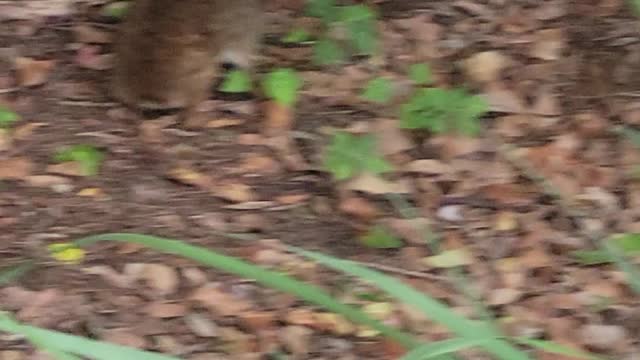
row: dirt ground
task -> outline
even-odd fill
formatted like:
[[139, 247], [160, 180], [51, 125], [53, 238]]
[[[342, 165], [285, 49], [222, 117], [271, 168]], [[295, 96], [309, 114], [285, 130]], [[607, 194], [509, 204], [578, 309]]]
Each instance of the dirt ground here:
[[[593, 249], [592, 239], [640, 231], [640, 151], [614, 129], [640, 126], [640, 21], [623, 0], [587, 0], [381, 1], [379, 28], [385, 55], [327, 70], [312, 67], [310, 47], [283, 46], [275, 41], [295, 25], [306, 23], [293, 1], [273, 1], [258, 70], [263, 72], [276, 67], [296, 67], [305, 80], [290, 137], [305, 169], [297, 170], [284, 160], [261, 133], [268, 119], [268, 104], [258, 95], [234, 97], [215, 92], [203, 108], [210, 120], [206, 126], [186, 129], [173, 123], [171, 115], [143, 121], [105, 95], [114, 23], [97, 16], [103, 2], [81, 2], [70, 9], [57, 5], [71, 1], [0, 1], [0, 103], [22, 116], [14, 131], [0, 138], [0, 268], [34, 257], [40, 266], [15, 282], [0, 289], [0, 306], [26, 323], [192, 359], [264, 359], [278, 351], [296, 359], [397, 359], [399, 347], [288, 296], [180, 259], [130, 245], [103, 243], [90, 247], [82, 264], [64, 265], [48, 257], [46, 245], [104, 232], [135, 232], [179, 239], [267, 266], [288, 265], [288, 271], [356, 305], [386, 305], [382, 319], [429, 340], [447, 338], [448, 331], [363, 285], [282, 252], [276, 244], [285, 243], [357, 260], [391, 274], [471, 317], [473, 306], [455, 287], [442, 269], [424, 260], [434, 255], [411, 230], [412, 224], [428, 222], [442, 237], [444, 250], [466, 249], [472, 258], [462, 264], [471, 281], [509, 334], [534, 336], [618, 359], [640, 359], [640, 303], [615, 265], [583, 266], [570, 255], [572, 250]], [[406, 68], [421, 61], [430, 64], [436, 87], [464, 86], [488, 99], [492, 109], [478, 138], [418, 135], [389, 129], [396, 112], [369, 105], [358, 96], [367, 80], [383, 74], [406, 88]], [[384, 185], [366, 178], [359, 183], [336, 183], [322, 168], [321, 155], [336, 127], [378, 134], [385, 154], [398, 169]], [[82, 143], [95, 145], [106, 154], [97, 177], [77, 176], [77, 169], [53, 166], [52, 155], [62, 147]], [[388, 224], [406, 244], [399, 249], [369, 249], [356, 239], [373, 224]], [[0, 333], [0, 359], [46, 359], [21, 339]], [[416, 222], [404, 220], [384, 198], [391, 188], [401, 188], [420, 215]], [[186, 173], [216, 182], [216, 192], [187, 179]], [[560, 359], [564, 357], [531, 351], [534, 359]], [[547, 189], [535, 176], [544, 176], [562, 197]], [[150, 154], [143, 149], [145, 141], [160, 149]], [[473, 351], [466, 358], [483, 360], [487, 356]], [[230, 233], [244, 235], [243, 240], [223, 235]]]

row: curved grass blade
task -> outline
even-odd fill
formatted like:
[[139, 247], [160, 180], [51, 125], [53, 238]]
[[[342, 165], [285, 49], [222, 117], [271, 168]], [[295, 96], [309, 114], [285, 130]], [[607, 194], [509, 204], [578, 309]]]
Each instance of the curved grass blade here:
[[504, 337], [495, 332], [491, 327], [471, 321], [456, 314], [443, 304], [404, 284], [389, 276], [356, 264], [350, 261], [335, 258], [319, 253], [308, 251], [294, 247], [289, 247], [290, 250], [336, 270], [355, 276], [368, 281], [403, 302], [414, 306], [435, 321], [446, 326], [457, 335], [468, 340], [488, 340], [482, 346], [489, 352], [504, 360], [529, 360], [530, 356], [500, 338]]
[[461, 338], [457, 338], [424, 344], [415, 348], [398, 360], [417, 360], [432, 359], [457, 352], [458, 351], [478, 346], [490, 339], [480, 340], [473, 340]]
[[99, 241], [120, 241], [140, 244], [165, 253], [177, 255], [194, 260], [208, 266], [214, 267], [240, 276], [253, 279], [272, 288], [293, 294], [306, 301], [323, 307], [333, 312], [338, 313], [350, 320], [370, 327], [410, 349], [421, 344], [410, 335], [399, 330], [385, 325], [371, 318], [356, 308], [339, 302], [316, 286], [310, 285], [279, 273], [271, 271], [235, 258], [219, 254], [201, 247], [192, 245], [176, 240], [146, 235], [126, 233], [110, 233], [90, 236], [77, 240], [73, 243], [78, 247], [86, 246]]
[[[158, 354], [84, 338], [82, 337], [44, 329], [32, 326], [20, 324], [9, 317], [7, 313], [0, 312], [0, 330], [17, 334], [21, 334], [34, 341], [37, 346], [47, 350], [58, 355], [62, 353], [69, 353], [83, 356], [88, 358], [100, 360], [126, 359], [147, 360], [180, 360], [180, 359], [162, 354]], [[66, 359], [73, 359], [77, 358], [72, 355]]]

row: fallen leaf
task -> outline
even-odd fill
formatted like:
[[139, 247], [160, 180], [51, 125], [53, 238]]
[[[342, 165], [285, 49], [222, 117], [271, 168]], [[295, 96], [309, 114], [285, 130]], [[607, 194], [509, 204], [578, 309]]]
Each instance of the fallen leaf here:
[[226, 182], [221, 184], [217, 184], [211, 187], [212, 194], [225, 200], [237, 203], [243, 203], [253, 201], [258, 197], [251, 187], [245, 184], [239, 183]]
[[312, 332], [309, 328], [301, 326], [287, 326], [279, 332], [280, 334], [280, 340], [284, 347], [296, 357], [300, 357], [306, 355], [311, 349], [311, 338]]
[[411, 141], [408, 136], [398, 125], [398, 121], [395, 119], [379, 119], [375, 122], [374, 129], [375, 135], [377, 139], [376, 144], [380, 154], [384, 156], [397, 154], [411, 149], [415, 146]]
[[348, 215], [357, 217], [361, 220], [367, 221], [371, 221], [381, 213], [377, 206], [371, 202], [363, 198], [353, 196], [349, 196], [341, 200], [338, 207], [340, 211], [341, 211]]
[[73, 161], [69, 162], [65, 162], [57, 164], [52, 164], [47, 166], [46, 170], [48, 173], [57, 174], [76, 177], [83, 177], [85, 174], [82, 167], [81, 163]]
[[32, 87], [42, 85], [47, 81], [49, 74], [56, 64], [54, 60], [37, 60], [25, 57], [17, 57], [15, 60], [17, 82], [19, 86], [28, 87]]
[[29, 176], [33, 170], [34, 165], [30, 159], [25, 157], [14, 157], [16, 158], [0, 159], [0, 180], [17, 180], [25, 178]]
[[165, 296], [175, 293], [179, 285], [179, 279], [178, 274], [175, 269], [167, 265], [149, 263], [145, 264], [134, 263], [125, 265], [124, 272], [127, 275], [135, 278], [144, 280], [146, 284], [159, 294]]
[[221, 128], [235, 126], [243, 124], [245, 121], [241, 119], [231, 118], [222, 118], [220, 119], [213, 119], [208, 121], [206, 127], [209, 128]]
[[267, 136], [281, 135], [286, 133], [292, 129], [294, 120], [293, 107], [283, 105], [275, 101], [269, 101], [265, 104], [266, 108], [266, 113], [263, 133]]
[[144, 309], [147, 314], [152, 317], [165, 319], [168, 318], [172, 318], [183, 317], [186, 313], [187, 309], [185, 305], [176, 303], [154, 302], [146, 305]]
[[468, 77], [474, 81], [480, 83], [489, 83], [500, 79], [500, 74], [505, 68], [511, 64], [511, 59], [500, 51], [494, 50], [496, 51], [486, 51], [477, 53], [466, 59], [463, 62], [464, 69]]
[[217, 287], [209, 285], [205, 285], [197, 289], [190, 295], [189, 299], [205, 307], [214, 314], [220, 316], [237, 316], [251, 309], [253, 305], [247, 301], [231, 294], [223, 291]]
[[360, 191], [372, 194], [379, 194], [377, 195], [395, 193], [406, 194], [411, 193], [411, 187], [407, 182], [403, 181], [391, 182], [369, 173], [363, 173], [341, 185], [345, 190]]
[[552, 60], [556, 60], [562, 57], [562, 53], [565, 47], [565, 39], [563, 30], [558, 28], [551, 29], [542, 29], [535, 34], [536, 40], [531, 48], [530, 55], [535, 58], [549, 61]]
[[444, 251], [437, 255], [431, 256], [424, 259], [424, 262], [426, 265], [438, 268], [449, 268], [463, 266], [468, 265], [472, 263], [473, 259], [470, 252], [465, 248], [461, 248], [457, 249], [449, 250]]

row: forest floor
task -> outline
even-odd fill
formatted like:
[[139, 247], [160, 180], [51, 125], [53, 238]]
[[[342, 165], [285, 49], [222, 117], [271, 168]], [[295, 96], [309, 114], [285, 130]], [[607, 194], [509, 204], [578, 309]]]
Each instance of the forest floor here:
[[[473, 302], [458, 290], [415, 229], [427, 223], [441, 238], [443, 251], [455, 257], [474, 287], [510, 335], [530, 335], [620, 359], [640, 359], [640, 302], [629, 286], [625, 274], [612, 264], [587, 266], [571, 255], [574, 250], [593, 250], [595, 241], [616, 233], [640, 233], [640, 150], [617, 129], [640, 126], [640, 21], [623, 0], [381, 1], [378, 5], [383, 56], [329, 69], [311, 67], [312, 49], [307, 46], [292, 47], [266, 41], [260, 53], [259, 73], [278, 67], [294, 67], [304, 80], [289, 137], [293, 140], [286, 162], [263, 135], [269, 105], [260, 96], [230, 97], [215, 92], [203, 107], [209, 120], [200, 127], [180, 128], [171, 116], [142, 121], [105, 95], [115, 24], [97, 16], [102, 5], [74, 4], [69, 0], [0, 1], [0, 104], [21, 116], [11, 132], [0, 132], [0, 269], [34, 258], [40, 266], [0, 290], [0, 306], [25, 323], [191, 359], [261, 359], [278, 351], [296, 359], [394, 359], [402, 353], [396, 345], [289, 296], [185, 260], [128, 244], [106, 242], [91, 246], [80, 264], [66, 265], [48, 256], [46, 246], [104, 232], [133, 232], [179, 239], [265, 266], [281, 267], [349, 302], [377, 312], [377, 316], [424, 339], [439, 340], [449, 336], [447, 329], [374, 291], [371, 287], [283, 252], [281, 244], [289, 244], [365, 263], [398, 278], [466, 315], [473, 316]], [[428, 63], [436, 87], [464, 86], [487, 99], [491, 107], [478, 138], [443, 135], [421, 136], [397, 128], [397, 109], [369, 105], [360, 95], [367, 81], [382, 75], [392, 80], [400, 93], [406, 88], [409, 65]], [[375, 134], [381, 151], [396, 169], [384, 182], [365, 176], [338, 184], [322, 166], [322, 156], [335, 128]], [[97, 176], [82, 177], [77, 166], [53, 163], [52, 157], [61, 147], [91, 143], [105, 154]], [[266, 39], [279, 39], [295, 26], [306, 24], [296, 1], [273, 1]], [[46, 359], [23, 340], [0, 333], [0, 359]], [[404, 244], [391, 250], [370, 248], [358, 239], [374, 225], [386, 225]], [[419, 218], [406, 221], [387, 200], [388, 193], [402, 193], [418, 210]], [[149, 142], [161, 149], [151, 160], [138, 144]], [[564, 359], [560, 356], [531, 352], [536, 359]], [[468, 359], [488, 359], [481, 351], [466, 353]], [[538, 179], [542, 175], [552, 186], [553, 191]]]

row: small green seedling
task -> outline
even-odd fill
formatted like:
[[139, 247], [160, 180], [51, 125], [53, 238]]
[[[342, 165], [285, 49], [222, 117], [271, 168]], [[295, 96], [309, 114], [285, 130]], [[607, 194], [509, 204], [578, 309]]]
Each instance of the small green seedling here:
[[297, 44], [304, 43], [310, 41], [311, 37], [311, 35], [306, 30], [302, 29], [293, 29], [293, 30], [289, 32], [286, 36], [282, 38], [282, 42], [290, 44]]
[[321, 65], [330, 65], [339, 63], [344, 61], [346, 57], [346, 54], [343, 48], [335, 41], [331, 39], [327, 38], [323, 38], [314, 43], [314, 55], [313, 59], [316, 64]]
[[364, 90], [362, 95], [366, 100], [377, 103], [387, 103], [391, 98], [393, 94], [391, 82], [387, 78], [380, 77], [370, 80]]
[[119, 20], [123, 19], [127, 12], [130, 5], [130, 1], [116, 1], [105, 5], [102, 9], [102, 15], [106, 17]]
[[92, 176], [97, 174], [102, 161], [104, 157], [103, 153], [98, 149], [91, 145], [76, 145], [60, 150], [55, 154], [54, 159], [57, 162], [78, 162], [84, 176]]
[[376, 24], [376, 16], [374, 12], [369, 6], [363, 5], [353, 5], [349, 6], [344, 6], [340, 8], [339, 18], [349, 32], [351, 45], [358, 55], [373, 55], [377, 49], [377, 39], [375, 26]]
[[303, 81], [294, 70], [286, 68], [274, 70], [263, 79], [262, 86], [264, 91], [267, 96], [282, 105], [289, 107], [293, 107], [297, 100], [298, 92], [302, 85]]
[[233, 70], [228, 73], [227, 74], [221, 86], [220, 91], [228, 93], [245, 93], [251, 91], [252, 87], [251, 79], [249, 75], [246, 71], [240, 70]]
[[384, 173], [392, 170], [391, 165], [382, 157], [376, 154], [376, 142], [374, 137], [370, 135], [357, 136], [344, 132], [339, 132], [334, 135], [331, 143], [328, 148], [325, 156], [324, 165], [327, 170], [332, 173], [335, 179], [340, 180], [346, 180], [362, 172], [368, 172], [376, 174]]
[[363, 244], [368, 247], [380, 249], [394, 249], [399, 248], [403, 246], [403, 241], [389, 232], [385, 227], [378, 225], [373, 227], [364, 235], [359, 239]]
[[482, 97], [470, 95], [461, 89], [452, 89], [426, 88], [419, 89], [409, 101], [402, 106], [400, 117], [401, 127], [407, 129], [424, 129], [436, 133], [455, 132], [460, 134], [472, 136], [478, 134], [480, 127], [479, 118], [488, 111], [488, 105]]
[[423, 63], [412, 64], [409, 70], [409, 77], [418, 85], [426, 85], [430, 84], [432, 80], [431, 77], [431, 71], [428, 65]]
[[16, 113], [8, 109], [1, 106], [0, 107], [0, 128], [5, 129], [7, 129], [11, 127], [17, 122], [20, 120], [20, 116]]

